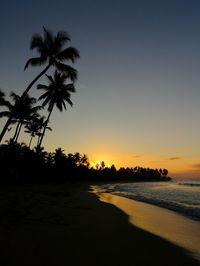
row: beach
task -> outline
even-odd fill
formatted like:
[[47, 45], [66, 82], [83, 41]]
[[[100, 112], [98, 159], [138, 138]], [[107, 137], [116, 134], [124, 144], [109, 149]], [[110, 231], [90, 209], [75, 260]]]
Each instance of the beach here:
[[[127, 265], [171, 265], [200, 265], [185, 249], [179, 247], [171, 242], [133, 225], [130, 221], [129, 216], [122, 210], [110, 203], [101, 201], [98, 194], [94, 192], [89, 184], [49, 184], [47, 185], [1, 185], [0, 190], [0, 247], [1, 251], [0, 262], [1, 265], [51, 265]], [[158, 209], [156, 214], [159, 216]]]

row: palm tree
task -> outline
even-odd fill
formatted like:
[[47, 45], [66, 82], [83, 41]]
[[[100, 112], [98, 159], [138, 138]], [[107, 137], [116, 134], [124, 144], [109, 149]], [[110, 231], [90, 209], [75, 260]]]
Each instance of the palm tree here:
[[81, 162], [81, 154], [78, 152], [76, 152], [73, 156], [75, 163], [77, 166], [80, 166]]
[[[8, 101], [4, 102], [3, 106], [4, 105], [7, 109], [8, 110], [0, 112], [0, 118], [4, 117], [8, 117], [9, 122], [8, 125], [13, 124], [17, 122], [16, 117], [19, 107], [19, 99], [20, 97], [15, 94], [16, 93], [11, 92], [10, 97], [11, 97], [13, 102], [14, 102], [12, 105], [12, 103]], [[12, 113], [12, 119], [9, 119], [11, 116]], [[7, 128], [6, 129], [7, 131]]]
[[86, 154], [82, 154], [84, 155], [81, 157], [81, 165], [83, 165], [87, 167], [88, 169], [89, 165], [88, 156]]
[[30, 149], [31, 145], [33, 139], [39, 131], [39, 127], [38, 123], [32, 120], [33, 121], [30, 121], [27, 125], [26, 123], [25, 130], [26, 128], [25, 132], [29, 134], [30, 134], [31, 138], [30, 139], [28, 148], [29, 147]]
[[46, 126], [46, 122], [47, 120], [45, 116], [41, 116], [41, 117], [37, 119], [37, 121], [39, 125], [39, 129], [37, 133], [35, 134], [38, 136], [37, 145], [35, 146], [38, 146], [40, 141], [41, 135], [42, 137], [42, 131], [45, 129], [43, 128], [47, 127], [45, 128], [51, 131], [52, 131], [52, 128], [47, 126]]
[[67, 158], [64, 152], [65, 151], [60, 148], [57, 148], [53, 154], [54, 162], [56, 164], [60, 164], [58, 163], [66, 159]]
[[23, 96], [27, 94], [34, 83], [44, 74], [45, 74], [50, 67], [53, 66], [57, 69], [63, 73], [70, 79], [74, 82], [77, 78], [77, 70], [70, 66], [62, 63], [69, 59], [73, 64], [76, 59], [80, 57], [79, 52], [76, 48], [69, 46], [71, 47], [64, 48], [64, 46], [70, 39], [69, 35], [63, 31], [59, 31], [56, 36], [49, 30], [43, 27], [43, 31], [44, 37], [38, 34], [34, 34], [32, 38], [30, 48], [31, 50], [36, 49], [39, 54], [39, 57], [30, 58], [25, 65], [24, 70], [26, 70], [29, 65], [34, 66], [40, 66], [44, 64], [47, 64], [43, 71], [32, 81], [24, 92]]
[[[45, 74], [50, 67], [53, 66], [61, 72], [66, 74], [68, 78], [74, 81], [77, 79], [77, 70], [70, 66], [62, 63], [69, 60], [74, 63], [76, 59], [80, 57], [79, 52], [76, 48], [69, 46], [71, 47], [64, 48], [65, 44], [70, 41], [69, 35], [64, 31], [59, 31], [56, 36], [49, 30], [43, 27], [43, 37], [39, 34], [33, 34], [30, 47], [31, 50], [36, 49], [39, 55], [38, 57], [34, 57], [29, 59], [26, 63], [24, 70], [26, 70], [30, 66], [40, 66], [46, 64], [46, 66], [33, 80], [28, 86], [24, 92], [21, 97], [23, 99], [27, 94], [31, 88], [40, 77]], [[13, 117], [12, 113], [11, 113], [0, 135], [0, 142], [1, 142]]]
[[11, 122], [14, 123], [18, 122], [16, 128], [15, 133], [13, 139], [16, 142], [18, 138], [23, 124], [26, 123], [37, 116], [38, 116], [38, 111], [43, 107], [41, 106], [32, 106], [36, 103], [36, 99], [27, 95], [26, 96], [22, 101], [20, 96], [12, 92], [10, 95], [11, 99], [12, 97], [13, 104], [8, 101], [6, 103], [7, 111], [0, 112], [0, 117], [10, 117], [11, 113], [12, 114], [12, 118]]
[[[41, 135], [41, 131], [45, 124], [46, 119], [45, 117], [41, 117], [39, 118], [33, 119], [28, 123], [26, 124], [25, 128], [26, 128], [25, 132], [30, 134], [31, 137], [29, 143], [29, 148], [31, 147], [32, 139], [36, 136], [38, 136], [38, 140]], [[48, 127], [45, 129], [51, 130], [53, 130], [49, 127]]]
[[64, 107], [66, 110], [66, 106], [65, 102], [66, 102], [72, 106], [73, 104], [70, 98], [71, 94], [69, 94], [75, 92], [75, 89], [73, 83], [67, 84], [65, 84], [66, 81], [68, 77], [65, 75], [56, 71], [55, 70], [54, 77], [46, 75], [48, 79], [49, 85], [38, 84], [37, 88], [45, 90], [45, 93], [39, 97], [39, 100], [44, 100], [43, 102], [43, 106], [49, 105], [48, 106], [48, 111], [49, 113], [46, 122], [46, 126], [45, 126], [40, 139], [39, 146], [40, 148], [46, 129], [46, 128], [49, 122], [50, 117], [55, 106], [62, 112]]

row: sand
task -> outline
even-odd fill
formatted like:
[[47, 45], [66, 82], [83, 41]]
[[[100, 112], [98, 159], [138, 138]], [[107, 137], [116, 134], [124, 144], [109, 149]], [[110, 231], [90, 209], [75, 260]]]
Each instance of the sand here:
[[51, 266], [56, 265], [121, 265], [183, 265], [200, 265], [198, 261], [194, 260], [184, 249], [178, 247], [170, 242], [132, 225], [129, 221], [129, 216], [119, 209], [111, 204], [100, 201], [97, 195], [91, 192], [89, 185], [48, 185], [0, 186], [0, 252], [1, 250], [0, 263], [1, 266], [12, 265], [30, 266], [35, 265]]
[[123, 211], [129, 216], [129, 220], [133, 225], [166, 239], [185, 249], [190, 252], [192, 256], [200, 261], [200, 222], [188, 218], [173, 211], [168, 210], [154, 205], [145, 203], [122, 197], [108, 193], [99, 193], [96, 186], [96, 193], [100, 196], [100, 200], [114, 205], [119, 208]]

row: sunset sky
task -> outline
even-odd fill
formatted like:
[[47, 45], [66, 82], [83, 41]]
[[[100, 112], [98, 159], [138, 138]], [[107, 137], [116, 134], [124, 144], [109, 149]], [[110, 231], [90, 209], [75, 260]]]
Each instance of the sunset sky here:
[[[43, 25], [55, 33], [60, 30], [69, 31], [72, 41], [68, 44], [80, 49], [81, 58], [74, 66], [79, 72], [79, 78], [76, 84], [77, 93], [72, 96], [74, 107], [62, 113], [55, 111], [51, 119], [52, 132], [47, 132], [43, 144], [48, 151], [52, 151], [56, 148], [61, 147], [67, 152], [75, 152], [86, 153], [94, 163], [103, 160], [109, 165], [113, 163], [118, 167], [123, 166], [141, 166], [155, 168], [168, 168], [170, 176], [191, 177], [200, 177], [200, 24], [200, 1], [196, 0], [136, 0], [79, 0], [75, 1], [61, 0], [54, 1], [40, 0], [30, 0], [6, 1], [2, 0], [0, 14], [0, 33], [1, 37], [0, 46], [0, 86], [7, 96], [12, 91], [21, 94], [32, 79], [41, 71], [40, 67], [30, 68], [24, 72], [23, 68], [28, 58], [36, 56], [35, 52], [29, 50], [30, 40], [33, 33], [42, 33]], [[34, 87], [31, 92], [32, 97], [40, 95]], [[20, 140], [28, 141], [29, 136], [22, 135]], [[1, 119], [0, 123], [1, 129], [6, 121]], [[46, 79], [42, 78], [38, 83], [44, 83]]]

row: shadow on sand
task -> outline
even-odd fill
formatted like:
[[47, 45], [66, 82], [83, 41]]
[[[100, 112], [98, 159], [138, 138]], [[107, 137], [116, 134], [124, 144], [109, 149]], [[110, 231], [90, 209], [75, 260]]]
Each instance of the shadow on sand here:
[[163, 239], [135, 227], [128, 222], [128, 216], [112, 205], [106, 203], [100, 202], [97, 196], [89, 191], [87, 184], [74, 186], [60, 185], [53, 185], [41, 185], [5, 186], [0, 188], [1, 194], [1, 201], [0, 205], [1, 209], [0, 240], [1, 253], [0, 262], [1, 265], [19, 265], [23, 266], [42, 265], [55, 266], [62, 265], [130, 265], [139, 266], [152, 265], [159, 265], [167, 266], [171, 265], [190, 266], [200, 265], [197, 261], [193, 260], [184, 250]]

